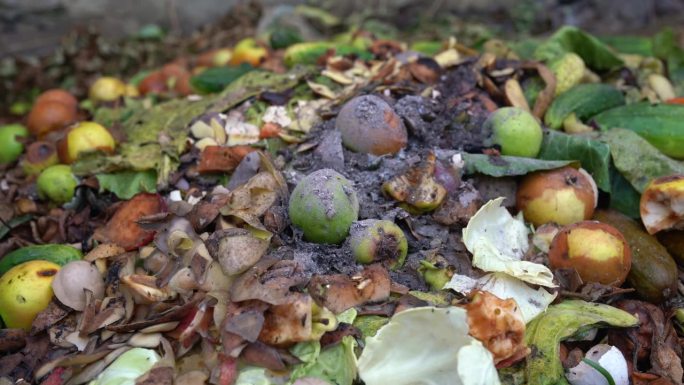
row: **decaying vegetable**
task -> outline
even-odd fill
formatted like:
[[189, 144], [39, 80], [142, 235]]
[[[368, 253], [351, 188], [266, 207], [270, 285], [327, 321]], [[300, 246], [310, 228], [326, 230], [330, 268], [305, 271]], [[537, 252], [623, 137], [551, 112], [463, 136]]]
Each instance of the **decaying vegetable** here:
[[675, 175], [658, 178], [650, 182], [642, 194], [640, 204], [640, 210], [642, 221], [647, 231], [651, 234], [664, 230], [671, 229], [684, 229], [684, 175]]
[[626, 281], [630, 286], [634, 288], [639, 296], [651, 302], [659, 303], [676, 294], [677, 278], [677, 267], [675, 262], [664, 247], [653, 236], [646, 233], [638, 223], [618, 212], [606, 210], [600, 210], [595, 214], [594, 219], [609, 224], [619, 230], [624, 236], [632, 252], [632, 265]]
[[630, 271], [631, 263], [631, 251], [623, 235], [612, 226], [595, 221], [583, 221], [563, 227], [554, 238], [549, 249], [549, 260], [552, 268], [570, 268], [575, 269], [584, 282], [597, 282], [607, 285], [621, 286]]
[[90, 87], [88, 97], [95, 102], [111, 102], [115, 101], [126, 94], [126, 85], [120, 79], [105, 76], [97, 79]]
[[601, 327], [612, 327], [619, 328], [632, 327], [638, 324], [638, 320], [628, 313], [616, 308], [607, 305], [591, 303], [577, 300], [570, 300], [549, 307], [546, 312], [542, 314], [527, 325], [525, 340], [527, 344], [535, 353], [527, 357], [526, 365], [527, 382], [542, 385], [551, 385], [563, 383], [565, 374], [559, 355], [561, 341], [590, 328]]
[[517, 208], [523, 212], [526, 220], [537, 226], [552, 222], [562, 225], [566, 225], [591, 218], [598, 201], [598, 191], [594, 180], [586, 171], [568, 166], [563, 168], [547, 171], [540, 171], [529, 174], [523, 178], [517, 192]]

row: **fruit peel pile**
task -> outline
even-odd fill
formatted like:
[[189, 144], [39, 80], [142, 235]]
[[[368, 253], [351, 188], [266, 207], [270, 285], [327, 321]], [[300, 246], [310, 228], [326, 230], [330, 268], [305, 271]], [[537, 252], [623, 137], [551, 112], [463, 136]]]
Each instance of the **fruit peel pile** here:
[[315, 42], [281, 29], [197, 55], [187, 55], [127, 82], [105, 75], [92, 83], [85, 103], [65, 90], [46, 90], [36, 99], [24, 123], [1, 126], [0, 237], [0, 380], [26, 378], [45, 384], [122, 383], [303, 384], [405, 383], [514, 384], [596, 383], [682, 383], [681, 319], [666, 316], [683, 311], [677, 264], [684, 261], [682, 193], [684, 177], [681, 90], [677, 75], [681, 47], [629, 55], [576, 28], [565, 26], [526, 55], [511, 43], [492, 39], [476, 51], [453, 38], [409, 44], [364, 30]]

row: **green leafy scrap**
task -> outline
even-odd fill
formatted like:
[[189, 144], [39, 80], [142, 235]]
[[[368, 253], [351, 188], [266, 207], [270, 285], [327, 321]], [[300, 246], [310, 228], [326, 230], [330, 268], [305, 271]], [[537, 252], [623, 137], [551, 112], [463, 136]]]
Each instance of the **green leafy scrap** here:
[[108, 174], [99, 174], [95, 175], [100, 185], [100, 191], [108, 191], [113, 193], [120, 199], [128, 200], [137, 194], [143, 192], [147, 192], [151, 193], [156, 192], [156, 186], [157, 176], [155, 170], [138, 171], [140, 172], [127, 170]]
[[580, 56], [589, 67], [595, 70], [604, 71], [615, 69], [623, 66], [623, 61], [605, 44], [595, 37], [575, 27], [566, 26], [561, 28], [548, 39], [537, 47], [534, 55], [537, 59], [549, 61], [559, 57], [566, 53], [573, 52]]
[[465, 165], [465, 174], [472, 174], [478, 173], [495, 177], [514, 176], [524, 175], [535, 171], [557, 169], [572, 164], [573, 160], [546, 160], [530, 158], [509, 156], [496, 156], [481, 154], [477, 154], [463, 153], [462, 155]]
[[541, 159], [552, 160], [568, 160], [579, 161], [582, 168], [586, 169], [593, 177], [599, 189], [611, 193], [610, 169], [611, 161], [611, 153], [608, 145], [600, 141], [589, 136], [579, 135], [570, 135], [555, 131], [545, 131], [541, 151], [537, 158]]
[[[292, 383], [297, 379], [307, 377], [319, 378], [332, 384], [341, 385], [351, 385], [357, 377], [356, 357], [354, 351], [356, 344], [355, 339], [351, 336], [345, 336], [340, 343], [333, 346], [321, 349], [319, 344], [317, 355], [315, 347], [306, 349], [306, 353], [297, 356], [305, 362], [295, 366], [290, 377], [290, 383]], [[318, 345], [317, 341], [313, 344]]]

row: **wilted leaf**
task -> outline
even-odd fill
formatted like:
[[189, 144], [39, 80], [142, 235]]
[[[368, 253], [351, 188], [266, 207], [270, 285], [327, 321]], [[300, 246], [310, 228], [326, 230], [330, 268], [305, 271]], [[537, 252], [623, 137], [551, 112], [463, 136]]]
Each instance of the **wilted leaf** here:
[[259, 261], [266, 252], [269, 246], [269, 242], [265, 240], [257, 238], [248, 230], [236, 228], [221, 230], [215, 232], [209, 237], [205, 243], [208, 250], [212, 257], [219, 262], [223, 270], [226, 275], [234, 275], [242, 273]]
[[[299, 365], [294, 368], [290, 379], [291, 383], [302, 378], [317, 378], [326, 381], [326, 383], [342, 385], [351, 385], [357, 377], [357, 372], [356, 357], [354, 350], [357, 344], [354, 338], [350, 336], [347, 336], [342, 339], [341, 343], [322, 349], [318, 355], [311, 362], [307, 362]], [[308, 383], [300, 381], [301, 385]]]
[[644, 139], [634, 132], [626, 129], [617, 129], [617, 128], [601, 134], [601, 139], [610, 145], [610, 150], [616, 168], [631, 184], [637, 191], [643, 192], [650, 181], [658, 177], [679, 174], [684, 174], [684, 163], [672, 159], [663, 154]]
[[465, 174], [471, 174], [478, 173], [496, 177], [524, 175], [535, 171], [548, 170], [564, 167], [574, 162], [570, 160], [548, 160], [509, 156], [498, 156], [482, 154], [477, 154], [461, 153], [465, 164]]

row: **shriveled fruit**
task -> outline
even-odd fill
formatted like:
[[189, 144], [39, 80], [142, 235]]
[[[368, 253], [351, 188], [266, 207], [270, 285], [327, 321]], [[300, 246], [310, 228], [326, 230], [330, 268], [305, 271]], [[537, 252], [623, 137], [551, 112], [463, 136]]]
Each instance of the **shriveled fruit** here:
[[505, 155], [525, 157], [536, 157], [541, 149], [542, 137], [542, 129], [540, 124], [529, 112], [517, 107], [504, 107], [496, 110], [486, 121], [484, 125], [485, 130], [491, 130], [493, 137], [493, 144], [501, 146], [501, 154]]
[[58, 151], [61, 162], [68, 164], [74, 162], [80, 154], [96, 151], [112, 152], [116, 146], [115, 140], [106, 128], [95, 122], [82, 122], [70, 128], [64, 137], [58, 142]]
[[29, 331], [36, 315], [47, 307], [51, 300], [53, 295], [51, 284], [61, 266], [44, 260], [33, 260], [14, 267], [0, 277], [0, 316], [9, 328], [19, 328]]
[[316, 243], [328, 243], [335, 244], [341, 242], [347, 237], [351, 224], [358, 219], [359, 203], [356, 193], [351, 183], [342, 175], [332, 169], [321, 169], [310, 174], [300, 181], [294, 189], [290, 198], [288, 211], [292, 223], [303, 231], [306, 239]]
[[668, 229], [684, 229], [684, 175], [673, 175], [655, 179], [650, 183], [642, 194], [640, 202], [640, 213], [642, 221], [647, 231], [651, 234]]
[[516, 199], [517, 208], [522, 211], [526, 220], [537, 226], [552, 222], [562, 225], [566, 225], [591, 218], [597, 204], [598, 192], [592, 177], [584, 170], [567, 166], [556, 170], [534, 172], [525, 176], [518, 189]]
[[92, 84], [89, 90], [89, 98], [94, 101], [99, 102], [113, 102], [126, 94], [126, 84], [119, 79], [105, 76], [98, 79]]
[[26, 137], [29, 133], [25, 126], [19, 124], [12, 124], [8, 125], [0, 126], [0, 164], [4, 164], [14, 162], [20, 156], [24, 149], [24, 145], [17, 139], [20, 137]]
[[25, 156], [21, 161], [21, 165], [24, 171], [28, 175], [37, 175], [45, 169], [53, 165], [56, 165], [59, 161], [56, 148], [54, 144], [50, 142], [38, 141], [30, 144], [27, 148]]
[[353, 98], [342, 107], [335, 121], [335, 126], [341, 133], [343, 144], [352, 151], [377, 155], [390, 154], [396, 153], [406, 146], [408, 138], [406, 129], [401, 119], [387, 102], [374, 95], [364, 95]]
[[151, 241], [154, 236], [154, 232], [145, 230], [139, 226], [137, 222], [140, 218], [165, 211], [165, 205], [161, 196], [157, 194], [140, 193], [128, 201], [123, 203], [104, 227], [96, 231], [95, 238], [100, 241], [116, 243], [118, 245], [129, 251], [145, 245]]
[[560, 230], [553, 240], [549, 250], [549, 260], [552, 268], [574, 268], [584, 282], [596, 282], [607, 285], [620, 286], [625, 280], [631, 268], [631, 251], [623, 235], [616, 229], [609, 225], [595, 221], [583, 221], [566, 226]]
[[60, 164], [51, 166], [42, 171], [37, 180], [37, 188], [40, 197], [47, 198], [56, 203], [60, 204], [68, 202], [73, 198], [76, 186], [78, 185], [78, 181], [72, 172], [69, 166]]
[[352, 252], [355, 257], [357, 262], [365, 264], [382, 261], [389, 261], [393, 267], [398, 267], [404, 264], [408, 249], [408, 244], [405, 236], [402, 230], [392, 221], [384, 220], [367, 219], [362, 221], [355, 222], [351, 227], [349, 241]]
[[71, 106], [55, 101], [47, 101], [37, 104], [35, 104], [28, 116], [27, 121], [27, 125], [31, 133], [39, 138], [53, 131], [60, 130], [77, 119], [77, 110]]

